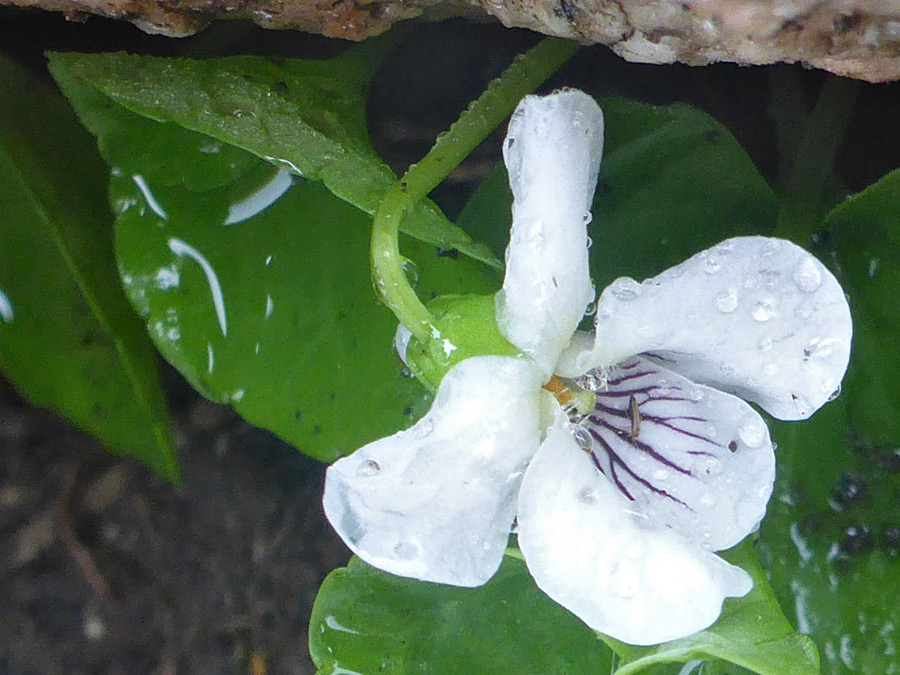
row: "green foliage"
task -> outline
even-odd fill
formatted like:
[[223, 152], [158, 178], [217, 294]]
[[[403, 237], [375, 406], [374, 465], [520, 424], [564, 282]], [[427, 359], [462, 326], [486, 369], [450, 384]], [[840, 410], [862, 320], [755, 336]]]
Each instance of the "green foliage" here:
[[[134, 136], [116, 123], [122, 111], [110, 110], [111, 103], [151, 120], [171, 123], [247, 152], [310, 180], [321, 180], [336, 196], [373, 215], [383, 195], [398, 182], [371, 146], [365, 124], [365, 92], [378, 60], [377, 46], [365, 45], [328, 62], [244, 56], [204, 60], [162, 58], [124, 54], [50, 54], [50, 68], [86, 126], [101, 139], [99, 145], [110, 153], [107, 158], [115, 164], [114, 146], [118, 135]], [[452, 225], [430, 201], [417, 204], [401, 228], [418, 239], [446, 249], [452, 248], [492, 265], [498, 264], [488, 251]]]
[[[396, 323], [376, 299], [369, 274], [369, 216], [398, 182], [370, 146], [365, 127], [364, 98], [379, 47], [369, 45], [328, 63], [241, 57], [210, 61], [111, 55], [53, 55], [52, 70], [115, 172], [111, 184], [120, 272], [160, 351], [199, 389], [322, 460], [329, 460], [408, 424], [428, 405], [424, 390], [404, 374], [389, 347]], [[900, 330], [895, 290], [900, 287], [900, 172], [837, 206], [826, 218], [819, 256], [836, 271], [849, 295], [855, 322], [854, 354], [842, 397], [807, 422], [772, 426], [779, 445], [777, 493], [760, 533], [761, 571], [748, 544], [729, 554], [755, 577], [751, 595], [727, 602], [721, 619], [707, 631], [672, 643], [641, 649], [615, 643], [617, 673], [678, 673], [683, 663], [706, 659], [702, 673], [816, 673], [811, 643], [792, 631], [778, 604], [822, 650], [824, 672], [890, 673], [896, 666], [895, 632], [900, 610], [884, 598], [900, 597], [900, 482], [896, 449], [900, 435], [899, 361], [891, 346]], [[90, 235], [86, 224], [109, 222], [98, 198], [102, 168], [76, 129], [66, 162], [83, 168], [74, 179], [48, 159], [56, 146], [37, 132], [42, 128], [70, 129], [73, 121], [27, 120], [28, 103], [3, 111], [0, 162], [2, 192], [25, 196], [0, 203], [12, 250], [33, 250], [41, 265], [13, 255], [0, 266], [0, 285], [13, 303], [15, 318], [0, 324], [3, 370], [37, 402], [56, 407], [121, 449], [143, 429], [156, 428], [156, 445], [137, 454], [164, 472], [171, 472], [171, 454], [160, 453], [162, 409], [146, 345], [118, 299], [107, 238]], [[455, 589], [390, 577], [355, 560], [323, 584], [311, 624], [311, 652], [322, 672], [608, 672], [610, 653], [582, 624], [537, 591], [520, 562], [507, 560], [496, 577], [483, 589]], [[774, 194], [729, 132], [708, 116], [685, 105], [657, 108], [619, 99], [605, 100], [606, 152], [594, 208], [592, 267], [598, 289], [619, 275], [646, 278], [729, 236], [772, 233], [779, 206]], [[415, 262], [419, 296], [492, 293], [498, 288], [497, 259], [507, 241], [511, 200], [501, 166], [482, 185], [454, 228], [428, 201], [417, 206], [403, 223], [403, 254]], [[80, 362], [114, 380], [106, 393], [80, 393], [75, 408], [57, 397], [86, 378]], [[490, 312], [484, 296], [471, 313], [443, 306], [446, 332], [466, 334]], [[15, 363], [30, 367], [47, 352], [70, 355], [44, 364], [54, 378], [15, 373]], [[112, 429], [89, 420], [94, 396], [116, 422]], [[853, 481], [868, 485], [868, 494], [850, 499], [840, 491]], [[279, 185], [283, 190], [269, 201], [253, 196]], [[457, 260], [440, 254], [453, 248], [465, 255]], [[28, 128], [27, 142], [7, 131]], [[490, 244], [476, 244], [462, 229]]]
[[32, 403], [56, 410], [76, 425], [99, 438], [109, 449], [136, 456], [169, 480], [178, 480], [178, 469], [153, 348], [122, 293], [112, 251], [112, 215], [106, 206], [105, 189], [107, 171], [89, 136], [79, 124], [61, 96], [39, 85], [17, 66], [0, 59], [0, 200], [0, 227], [4, 243], [0, 250], [0, 285], [5, 306], [0, 327], [0, 369]]
[[389, 575], [353, 558], [348, 567], [333, 571], [322, 585], [310, 621], [310, 653], [320, 673], [348, 672], [398, 674], [415, 673], [490, 675], [498, 673], [570, 674], [610, 672], [611, 653], [584, 624], [538, 591], [521, 561], [507, 558], [494, 578], [480, 589], [466, 589], [414, 581]]
[[815, 638], [823, 654], [823, 672], [832, 675], [846, 672], [891, 673], [897, 669], [895, 630], [900, 624], [900, 539], [900, 457], [896, 453], [900, 431], [897, 386], [900, 362], [892, 345], [900, 329], [900, 314], [896, 300], [900, 246], [897, 227], [900, 210], [900, 172], [895, 171], [864, 191], [845, 200], [825, 217], [821, 256], [831, 263], [849, 297], [855, 331], [852, 358], [841, 397], [818, 412], [812, 420], [798, 425], [775, 424], [774, 435], [779, 444], [779, 475], [776, 494], [761, 531], [763, 559], [787, 611]]

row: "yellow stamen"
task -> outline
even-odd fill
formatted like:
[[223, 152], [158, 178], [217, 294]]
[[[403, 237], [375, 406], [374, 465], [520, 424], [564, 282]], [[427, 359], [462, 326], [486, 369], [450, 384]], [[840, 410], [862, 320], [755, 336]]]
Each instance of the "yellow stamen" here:
[[542, 387], [553, 394], [561, 405], [565, 405], [572, 401], [573, 396], [569, 389], [558, 376], [553, 375], [549, 381]]

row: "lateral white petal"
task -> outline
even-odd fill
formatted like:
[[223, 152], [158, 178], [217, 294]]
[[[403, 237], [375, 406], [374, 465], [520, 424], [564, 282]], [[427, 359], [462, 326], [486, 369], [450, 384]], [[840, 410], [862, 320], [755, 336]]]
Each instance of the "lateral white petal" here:
[[830, 272], [810, 254], [787, 240], [758, 237], [739, 237], [724, 242], [643, 283], [622, 277], [605, 289], [598, 303], [595, 346], [592, 353], [581, 358], [583, 372], [593, 367], [614, 364], [636, 354], [646, 354], [692, 380], [727, 391], [758, 404], [781, 420], [805, 419], [827, 401], [840, 384], [848, 364], [852, 331], [850, 312], [843, 290]]
[[410, 429], [372, 443], [333, 464], [327, 471], [323, 501], [327, 519], [355, 554], [374, 566], [395, 574], [435, 582], [471, 587], [483, 584], [494, 574], [502, 559], [515, 513], [517, 494], [523, 471], [539, 445], [538, 417], [542, 375], [530, 360], [490, 356], [464, 359], [444, 376], [429, 413]]
[[503, 151], [514, 199], [511, 238], [506, 254], [506, 273], [502, 290], [497, 297], [497, 318], [501, 333], [515, 345], [534, 358], [549, 378], [560, 352], [567, 344], [594, 295], [588, 268], [587, 225], [602, 153], [603, 137], [603, 114], [591, 97], [577, 90], [564, 90], [545, 97], [527, 96], [519, 105], [512, 117]]
[[592, 452], [597, 466], [630, 502], [629, 509], [644, 514], [651, 524], [670, 527], [699, 546], [713, 550], [727, 550], [756, 530], [766, 511], [775, 478], [774, 451], [765, 422], [753, 408], [735, 396], [694, 383], [645, 359], [635, 358], [615, 366], [605, 375], [606, 386], [596, 393], [595, 409], [575, 427], [576, 439], [584, 450]]
[[577, 446], [564, 419], [558, 419], [527, 470], [520, 492], [518, 520], [519, 544], [535, 582], [547, 595], [582, 619], [589, 627], [624, 642], [637, 645], [649, 645], [684, 637], [710, 626], [719, 615], [724, 597], [741, 597], [753, 587], [749, 575], [668, 528], [652, 526], [631, 510], [625, 497], [597, 471], [588, 455]]

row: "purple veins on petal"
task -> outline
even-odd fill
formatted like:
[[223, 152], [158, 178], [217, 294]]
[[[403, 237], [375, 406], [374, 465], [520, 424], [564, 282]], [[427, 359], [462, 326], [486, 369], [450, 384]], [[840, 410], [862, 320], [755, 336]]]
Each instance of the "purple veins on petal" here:
[[772, 446], [762, 419], [749, 405], [734, 396], [698, 385], [654, 362], [637, 356], [604, 372], [587, 372], [577, 384], [584, 386], [594, 384], [595, 408], [586, 416], [576, 418], [576, 440], [592, 457], [592, 463], [643, 515], [694, 538], [705, 547], [716, 551], [734, 544], [755, 527], [764, 512], [774, 476], [774, 459]]

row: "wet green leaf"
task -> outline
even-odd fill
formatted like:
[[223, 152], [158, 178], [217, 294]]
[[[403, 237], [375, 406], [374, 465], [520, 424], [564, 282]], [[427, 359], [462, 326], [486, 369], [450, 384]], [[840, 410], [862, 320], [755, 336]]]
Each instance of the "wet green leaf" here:
[[823, 672], [829, 675], [850, 672], [887, 674], [900, 672], [897, 644], [900, 621], [900, 495], [900, 414], [900, 400], [896, 384], [900, 375], [900, 356], [892, 347], [900, 333], [900, 310], [895, 297], [900, 284], [900, 239], [897, 216], [900, 211], [900, 172], [896, 171], [838, 206], [826, 218], [819, 257], [831, 264], [849, 297], [854, 323], [854, 345], [841, 396], [803, 424], [775, 424], [772, 432], [779, 445], [779, 474], [776, 493], [761, 531], [761, 552], [784, 607], [804, 631], [816, 639], [823, 657]]
[[530, 673], [570, 675], [610, 673], [610, 652], [584, 624], [538, 591], [521, 561], [507, 558], [494, 578], [481, 588], [469, 589], [420, 582], [389, 575], [353, 558], [348, 567], [332, 571], [320, 589], [310, 621], [310, 653], [320, 673], [382, 673], [398, 675], [412, 673], [491, 675], [499, 673]]
[[[172, 59], [124, 54], [51, 54], [51, 69], [87, 127], [98, 136], [113, 165], [122, 153], [115, 149], [121, 137], [135, 136], [118, 124], [120, 112], [111, 109], [109, 102], [166, 126], [160, 133], [177, 135], [171, 124], [202, 134], [210, 153], [223, 144], [241, 149], [309, 180], [321, 180], [334, 194], [372, 215], [386, 191], [396, 185], [397, 179], [371, 147], [365, 127], [365, 92], [372, 74], [380, 61], [377, 46], [361, 46], [332, 61], [311, 61], [243, 56], [208, 60]], [[446, 249], [452, 248], [496, 267], [500, 265], [485, 247], [472, 241], [463, 231], [452, 225], [430, 201], [415, 206], [401, 228], [418, 239]]]
[[796, 633], [784, 617], [763, 571], [756, 560], [752, 543], [747, 540], [722, 556], [741, 567], [753, 577], [754, 587], [746, 597], [726, 599], [720, 618], [709, 629], [685, 638], [652, 647], [634, 647], [608, 640], [620, 657], [617, 675], [629, 675], [643, 672], [648, 666], [673, 662], [687, 663], [694, 660], [716, 658], [738, 665], [761, 675], [817, 675], [819, 671], [818, 657], [814, 646], [809, 639]]
[[592, 269], [595, 283], [601, 289], [618, 276], [627, 275], [639, 280], [652, 276], [729, 237], [748, 234], [765, 234], [773, 229], [778, 210], [777, 198], [730, 132], [707, 114], [684, 104], [657, 107], [612, 97], [601, 101], [606, 125], [606, 145], [593, 212]]
[[[376, 438], [396, 432], [423, 412], [428, 402], [421, 386], [405, 374], [392, 346], [397, 320], [377, 299], [369, 272], [369, 216], [333, 196], [320, 182], [298, 179], [251, 156], [242, 175], [226, 184], [200, 191], [177, 185], [153, 184], [142, 174], [117, 170], [110, 187], [117, 214], [117, 254], [127, 291], [160, 351], [197, 389], [216, 400], [230, 403], [248, 421], [271, 430], [311, 456], [328, 462]], [[436, 248], [408, 238], [403, 244], [405, 254], [417, 263], [410, 270], [424, 298], [452, 289], [476, 293], [495, 290], [497, 281], [490, 269], [470, 259], [442, 257]], [[163, 147], [157, 151], [174, 166], [191, 159], [197, 148], [190, 144], [181, 149]]]
[[76, 425], [99, 438], [109, 449], [136, 456], [168, 479], [177, 480], [178, 471], [164, 398], [160, 389], [155, 352], [120, 288], [113, 252], [112, 216], [106, 204], [106, 169], [90, 137], [78, 123], [64, 99], [9, 62], [0, 59], [0, 189], [0, 320], [0, 369], [34, 404], [57, 410]]

